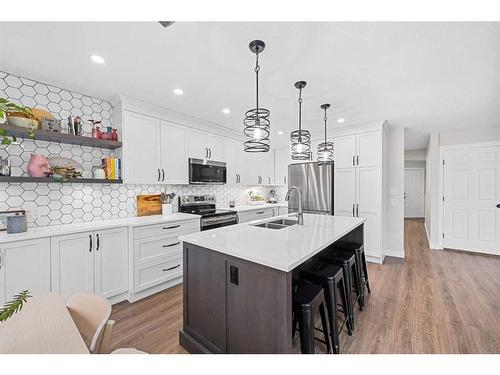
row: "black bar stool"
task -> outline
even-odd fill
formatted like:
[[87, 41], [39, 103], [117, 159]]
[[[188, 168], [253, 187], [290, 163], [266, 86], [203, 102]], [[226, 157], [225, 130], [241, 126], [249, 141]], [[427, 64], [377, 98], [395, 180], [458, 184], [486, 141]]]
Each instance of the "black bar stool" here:
[[334, 244], [334, 247], [342, 251], [351, 252], [355, 254], [356, 260], [359, 265], [358, 270], [359, 269], [363, 287], [366, 286], [368, 293], [371, 294], [371, 292], [368, 275], [366, 260], [364, 249], [364, 245], [354, 243], [345, 241], [341, 241]]
[[[300, 275], [302, 279], [322, 286], [324, 291], [326, 304], [328, 315], [330, 331], [334, 353], [340, 353], [339, 334], [342, 328], [349, 320], [349, 312], [347, 298], [347, 289], [342, 268], [336, 265], [318, 262], [305, 269], [300, 271]], [[342, 304], [342, 311], [345, 317], [339, 330], [336, 317], [337, 305], [336, 289], [338, 289]], [[352, 336], [352, 331], [347, 324], [348, 334]]]
[[[347, 291], [347, 297], [348, 303], [347, 303], [349, 314], [348, 329], [354, 332], [354, 322], [355, 318], [354, 313], [354, 303], [358, 301], [361, 311], [363, 307], [361, 304], [360, 298], [361, 289], [362, 291], [357, 265], [354, 254], [351, 254], [330, 248], [321, 255], [320, 258], [324, 262], [340, 266], [342, 267]], [[352, 291], [354, 286], [356, 296], [354, 299]]]
[[[317, 285], [309, 283], [298, 286], [293, 295], [293, 308], [292, 339], [295, 335], [297, 322], [299, 326], [301, 349], [302, 354], [315, 354], [315, 339], [326, 344], [328, 353], [332, 352], [328, 327], [325, 311], [325, 304], [323, 288]], [[325, 341], [320, 340], [315, 338], [315, 329], [314, 320], [315, 314], [319, 311], [322, 323], [322, 330]]]

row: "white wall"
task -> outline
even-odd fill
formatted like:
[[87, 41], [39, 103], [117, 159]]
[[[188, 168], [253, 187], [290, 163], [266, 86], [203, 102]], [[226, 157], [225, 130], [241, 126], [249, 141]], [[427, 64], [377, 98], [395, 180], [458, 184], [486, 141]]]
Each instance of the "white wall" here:
[[456, 145], [463, 144], [467, 144], [485, 142], [500, 140], [500, 125], [495, 126], [483, 127], [477, 127], [462, 129], [453, 130], [440, 133], [440, 138], [439, 142], [440, 146]]
[[415, 150], [406, 150], [405, 153], [405, 160], [408, 161], [426, 161], [427, 149], [417, 149]]
[[404, 258], [404, 201], [403, 197], [404, 191], [404, 128], [400, 127], [389, 127], [384, 134], [384, 164], [383, 171], [384, 175], [383, 212], [383, 243], [384, 255]]
[[404, 165], [405, 168], [424, 168], [426, 167], [426, 163], [424, 159], [424, 161], [419, 161], [405, 160]]
[[439, 232], [439, 163], [440, 157], [439, 152], [439, 141], [440, 137], [439, 133], [431, 133], [429, 144], [427, 149], [426, 166], [426, 178], [425, 201], [425, 225], [429, 242], [429, 247], [433, 249], [440, 249]]

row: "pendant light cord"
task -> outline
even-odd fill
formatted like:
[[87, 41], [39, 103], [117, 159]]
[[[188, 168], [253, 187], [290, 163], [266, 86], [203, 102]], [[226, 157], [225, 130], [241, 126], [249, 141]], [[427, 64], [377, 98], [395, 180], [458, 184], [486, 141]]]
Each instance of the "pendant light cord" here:
[[327, 109], [325, 106], [324, 111], [324, 134], [325, 144], [327, 141]]
[[260, 69], [259, 62], [259, 55], [257, 51], [256, 56], [256, 65], [254, 70], [256, 74], [256, 107], [258, 110], [259, 106], [259, 73]]
[[299, 97], [298, 101], [299, 105], [299, 132], [301, 129], [301, 113], [302, 97], [302, 88], [300, 88], [299, 91]]

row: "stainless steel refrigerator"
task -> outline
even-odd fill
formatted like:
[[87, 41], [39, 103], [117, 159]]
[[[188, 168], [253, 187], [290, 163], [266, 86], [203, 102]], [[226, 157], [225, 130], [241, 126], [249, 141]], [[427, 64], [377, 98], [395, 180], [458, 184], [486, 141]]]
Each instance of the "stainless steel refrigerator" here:
[[[303, 212], [333, 215], [334, 206], [333, 199], [334, 188], [333, 181], [334, 183], [333, 163], [326, 163], [315, 162], [311, 163], [290, 164], [288, 168], [288, 187], [296, 186], [302, 191], [302, 206]], [[298, 194], [292, 190], [288, 204], [289, 212], [294, 212], [298, 211], [299, 203]]]

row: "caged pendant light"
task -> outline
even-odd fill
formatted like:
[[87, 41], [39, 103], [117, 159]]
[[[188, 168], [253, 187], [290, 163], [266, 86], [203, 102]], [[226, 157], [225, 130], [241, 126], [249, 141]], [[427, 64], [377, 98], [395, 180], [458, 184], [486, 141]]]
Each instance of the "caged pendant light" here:
[[310, 140], [311, 136], [309, 130], [303, 130], [301, 122], [302, 112], [302, 89], [308, 84], [304, 81], [299, 81], [294, 84], [299, 91], [299, 97], [298, 101], [299, 105], [298, 120], [298, 130], [292, 131], [290, 136], [291, 140], [291, 156], [293, 160], [311, 160], [312, 155], [310, 149], [311, 149]]
[[324, 110], [324, 141], [318, 145], [317, 154], [317, 160], [320, 162], [333, 162], [334, 160], [333, 156], [334, 146], [334, 142], [327, 142], [327, 110], [330, 106], [330, 104], [323, 104], [319, 107]]
[[256, 107], [245, 112], [244, 126], [245, 124], [244, 133], [249, 139], [244, 142], [244, 152], [268, 152], [270, 149], [270, 142], [269, 138], [270, 132], [270, 122], [269, 118], [270, 112], [268, 109], [259, 107], [259, 73], [260, 69], [259, 62], [259, 54], [265, 49], [265, 43], [260, 40], [254, 40], [249, 45], [250, 50], [256, 55], [256, 64], [254, 69], [256, 76]]

